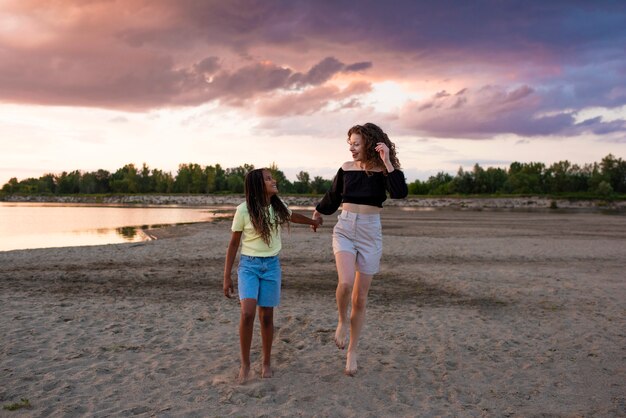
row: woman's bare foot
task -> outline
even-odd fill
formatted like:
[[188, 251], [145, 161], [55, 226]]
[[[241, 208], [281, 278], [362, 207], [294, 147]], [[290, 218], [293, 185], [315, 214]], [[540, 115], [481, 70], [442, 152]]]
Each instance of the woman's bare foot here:
[[346, 366], [344, 372], [346, 375], [350, 376], [354, 376], [357, 372], [357, 356], [356, 352], [352, 352], [348, 351], [347, 356], [346, 362]]
[[339, 322], [336, 330], [334, 340], [336, 344], [336, 346], [340, 349], [344, 349], [346, 344], [347, 335], [346, 326], [345, 328], [341, 322]]
[[250, 366], [248, 364], [247, 366], [241, 365], [239, 372], [238, 381], [241, 385], [247, 382], [249, 375], [250, 370]]
[[270, 378], [273, 376], [273, 372], [270, 365], [264, 365], [262, 366], [262, 370], [261, 377], [264, 378]]

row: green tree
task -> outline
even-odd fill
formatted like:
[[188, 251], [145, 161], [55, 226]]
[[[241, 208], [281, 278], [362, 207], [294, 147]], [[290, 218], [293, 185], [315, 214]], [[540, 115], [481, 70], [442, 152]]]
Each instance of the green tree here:
[[301, 171], [296, 175], [297, 181], [293, 183], [293, 191], [300, 194], [311, 193], [310, 176], [308, 172]]
[[614, 193], [614, 191], [610, 183], [606, 181], [601, 181], [598, 185], [594, 191], [599, 195], [603, 197], [608, 198]]
[[216, 175], [216, 168], [212, 166], [208, 166], [204, 168], [204, 173], [206, 180], [206, 192], [209, 193], [213, 193], [217, 190]]
[[200, 165], [193, 163], [187, 164], [180, 164], [178, 170], [174, 183], [174, 191], [178, 193], [205, 193], [207, 189], [207, 183], [204, 169]]
[[79, 188], [79, 192], [83, 194], [91, 194], [96, 193], [97, 189], [97, 180], [95, 174], [91, 172], [87, 172], [82, 175], [80, 179]]
[[441, 195], [450, 193], [450, 184], [454, 178], [449, 174], [444, 172], [440, 172], [434, 176], [430, 176], [427, 182], [429, 191], [427, 192], [430, 194]]
[[321, 194], [325, 193], [328, 189], [330, 189], [332, 183], [330, 180], [326, 180], [324, 179], [320, 176], [315, 176], [312, 182], [311, 183], [311, 192], [315, 194]]
[[38, 193], [50, 193], [54, 194], [56, 191], [56, 179], [54, 174], [49, 173], [39, 178], [39, 184]]
[[162, 171], [157, 169], [153, 169], [151, 174], [154, 184], [154, 191], [158, 193], [172, 193], [173, 191], [174, 179], [170, 172], [166, 173]]
[[112, 193], [137, 193], [139, 190], [139, 176], [134, 164], [128, 164], [117, 170], [111, 177], [110, 185]]
[[483, 192], [492, 194], [502, 192], [505, 190], [505, 186], [508, 180], [508, 176], [507, 171], [501, 168], [497, 168], [489, 167], [480, 174], [480, 190]]
[[453, 193], [468, 194], [472, 193], [474, 190], [474, 180], [473, 173], [464, 171], [462, 167], [459, 167], [457, 174], [453, 179], [449, 185], [449, 191]]
[[189, 164], [190, 173], [191, 177], [190, 192], [193, 193], [206, 193], [207, 187], [207, 181], [204, 169], [200, 165], [196, 164]]
[[56, 178], [57, 189], [59, 194], [75, 194], [80, 192], [80, 187], [81, 173], [77, 170], [68, 173], [66, 172], [62, 172], [61, 175]]
[[150, 169], [146, 163], [143, 163], [138, 177], [139, 189], [140, 193], [149, 193], [154, 192], [156, 188], [155, 186], [155, 182]]
[[609, 183], [614, 191], [620, 193], [626, 193], [626, 162], [619, 158], [617, 158], [611, 154], [609, 154], [601, 160], [600, 167], [602, 174], [608, 179]]
[[223, 191], [227, 190], [226, 172], [225, 171], [221, 166], [220, 164], [216, 164], [215, 169], [215, 191]]
[[545, 164], [536, 162], [526, 163], [515, 162], [510, 165], [509, 169], [507, 186], [506, 187], [510, 192], [523, 194], [538, 193], [545, 193], [544, 183], [545, 184], [544, 178]]
[[225, 174], [227, 182], [227, 188], [230, 192], [237, 193], [244, 193], [244, 183], [245, 175], [250, 171], [254, 169], [254, 165], [245, 164], [242, 166], [227, 169]]
[[408, 189], [410, 194], [417, 195], [423, 195], [428, 194], [429, 190], [430, 190], [427, 182], [423, 182], [418, 179], [417, 179], [413, 182], [408, 184]]
[[19, 187], [19, 183], [17, 178], [16, 177], [12, 177], [5, 185], [3, 185], [2, 191], [9, 194], [18, 193]]

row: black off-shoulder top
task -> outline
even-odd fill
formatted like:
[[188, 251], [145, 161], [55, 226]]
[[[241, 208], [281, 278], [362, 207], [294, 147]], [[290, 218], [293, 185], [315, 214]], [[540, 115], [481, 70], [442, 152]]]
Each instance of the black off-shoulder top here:
[[344, 170], [340, 168], [333, 180], [331, 187], [316, 207], [317, 211], [325, 215], [330, 215], [337, 211], [342, 202], [382, 207], [382, 203], [387, 199], [387, 191], [392, 199], [400, 199], [405, 198], [408, 194], [408, 190], [404, 174], [398, 169], [386, 174], [382, 172], [368, 172], [360, 170]]

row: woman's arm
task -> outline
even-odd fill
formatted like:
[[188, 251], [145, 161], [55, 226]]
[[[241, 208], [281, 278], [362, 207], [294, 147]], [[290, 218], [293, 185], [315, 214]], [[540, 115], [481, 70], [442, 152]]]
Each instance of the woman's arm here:
[[392, 199], [402, 199], [407, 197], [408, 193], [408, 188], [403, 172], [400, 170], [395, 170], [389, 173], [386, 177], [386, 187], [389, 192]]
[[227, 249], [226, 260], [225, 258], [224, 277], [223, 289], [225, 297], [231, 298], [234, 292], [234, 288], [231, 276], [234, 260], [238, 250], [241, 241], [242, 231], [233, 231], [232, 233], [230, 242]]
[[343, 170], [341, 167], [335, 176], [329, 189], [315, 208], [316, 212], [327, 215], [331, 215], [337, 211], [342, 201], [343, 187]]
[[313, 230], [316, 231], [317, 228], [323, 224], [323, 221], [321, 217], [315, 218], [310, 218], [304, 215], [292, 211], [290, 220], [291, 222], [300, 224], [311, 225]]

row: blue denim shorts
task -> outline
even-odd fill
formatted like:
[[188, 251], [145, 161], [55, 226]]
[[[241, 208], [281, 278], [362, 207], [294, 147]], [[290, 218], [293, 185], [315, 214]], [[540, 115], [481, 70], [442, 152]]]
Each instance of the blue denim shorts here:
[[380, 261], [382, 256], [383, 244], [381, 223], [379, 214], [358, 214], [346, 211], [342, 211], [338, 217], [338, 221], [333, 230], [333, 252], [336, 253], [342, 251], [349, 252], [355, 255], [356, 259], [356, 270], [364, 274], [375, 274], [379, 272], [380, 268]]
[[281, 278], [281, 268], [278, 256], [268, 257], [258, 257], [241, 255], [238, 268], [238, 290], [240, 299], [253, 299], [257, 300], [257, 306], [266, 307], [275, 307], [279, 305], [280, 300]]

